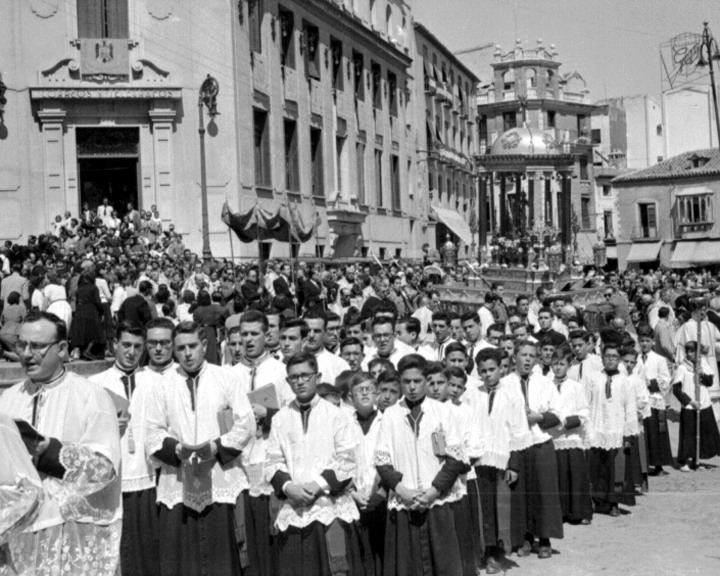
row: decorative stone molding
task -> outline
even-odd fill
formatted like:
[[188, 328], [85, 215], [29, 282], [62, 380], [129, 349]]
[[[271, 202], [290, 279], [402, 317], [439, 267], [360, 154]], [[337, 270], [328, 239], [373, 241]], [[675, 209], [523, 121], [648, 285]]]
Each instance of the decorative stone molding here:
[[173, 13], [178, 0], [146, 0], [148, 14], [158, 20], [163, 20], [169, 18]]
[[35, 15], [43, 19], [51, 17], [55, 15], [59, 8], [59, 4], [60, 0], [30, 0], [30, 5], [32, 10]]
[[90, 88], [30, 88], [31, 100], [58, 99], [87, 100], [124, 99], [168, 99], [177, 100], [181, 99], [181, 88], [145, 88], [125, 87], [121, 88], [111, 87], [94, 87]]

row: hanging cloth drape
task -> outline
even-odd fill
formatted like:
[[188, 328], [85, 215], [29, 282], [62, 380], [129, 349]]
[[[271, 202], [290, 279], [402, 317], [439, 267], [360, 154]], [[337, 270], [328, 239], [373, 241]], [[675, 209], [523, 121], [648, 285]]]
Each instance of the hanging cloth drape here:
[[274, 212], [268, 211], [257, 204], [245, 213], [231, 213], [227, 201], [223, 206], [221, 218], [224, 223], [231, 228], [242, 242], [247, 243], [258, 241], [275, 240], [282, 242], [305, 243], [311, 239], [315, 228], [315, 223], [305, 224], [297, 206], [291, 203], [285, 197]]

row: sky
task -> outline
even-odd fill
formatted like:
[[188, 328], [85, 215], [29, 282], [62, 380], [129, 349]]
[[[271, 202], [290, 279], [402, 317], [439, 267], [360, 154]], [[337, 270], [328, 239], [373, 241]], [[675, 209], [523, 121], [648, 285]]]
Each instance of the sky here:
[[[720, 41], [720, 0], [410, 0], [415, 20], [424, 25], [453, 52], [489, 43], [500, 44], [504, 53], [514, 48], [516, 38], [522, 40], [524, 46], [535, 47], [538, 39], [542, 39], [546, 47], [555, 44], [563, 73], [578, 71], [587, 82], [592, 101], [610, 97], [649, 94], [659, 99], [663, 87], [661, 54], [661, 44], [683, 33], [692, 32], [701, 34], [705, 20]], [[471, 54], [468, 64], [480, 68], [481, 78], [490, 78], [493, 48]], [[698, 81], [706, 84], [709, 80], [705, 71]], [[716, 66], [716, 82], [720, 76]]]

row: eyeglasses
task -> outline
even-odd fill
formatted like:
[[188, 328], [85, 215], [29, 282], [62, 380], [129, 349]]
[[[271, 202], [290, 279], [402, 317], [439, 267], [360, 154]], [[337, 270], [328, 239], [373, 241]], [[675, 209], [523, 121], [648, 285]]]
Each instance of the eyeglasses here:
[[371, 339], [378, 341], [390, 340], [393, 336], [393, 334], [373, 334]]
[[58, 343], [58, 341], [48, 342], [50, 343], [38, 342], [28, 342], [21, 340], [17, 340], [15, 344], [15, 349], [18, 354], [23, 353], [29, 347], [32, 354], [34, 356], [44, 357], [52, 346]]
[[612, 297], [612, 294], [603, 294], [604, 298], [608, 299]]
[[378, 392], [377, 391], [375, 387], [366, 386], [368, 387], [362, 386], [364, 387], [357, 387], [353, 389], [353, 393], [360, 396], [363, 395], [374, 395]]
[[286, 377], [289, 384], [295, 384], [301, 382], [306, 383], [310, 381], [314, 376], [317, 376], [317, 373], [301, 373], [297, 374], [293, 374]]
[[165, 349], [169, 349], [172, 343], [171, 340], [165, 339], [163, 340], [147, 340], [146, 344], [147, 348], [155, 348], [159, 346]]

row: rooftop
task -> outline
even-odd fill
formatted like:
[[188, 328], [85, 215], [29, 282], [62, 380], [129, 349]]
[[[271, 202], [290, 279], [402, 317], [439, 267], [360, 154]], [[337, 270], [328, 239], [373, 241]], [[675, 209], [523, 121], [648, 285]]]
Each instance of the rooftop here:
[[621, 175], [613, 179], [613, 184], [620, 184], [632, 182], [675, 179], [680, 178], [689, 178], [720, 175], [720, 150], [714, 148], [686, 152], [668, 159], [653, 166], [626, 174]]

